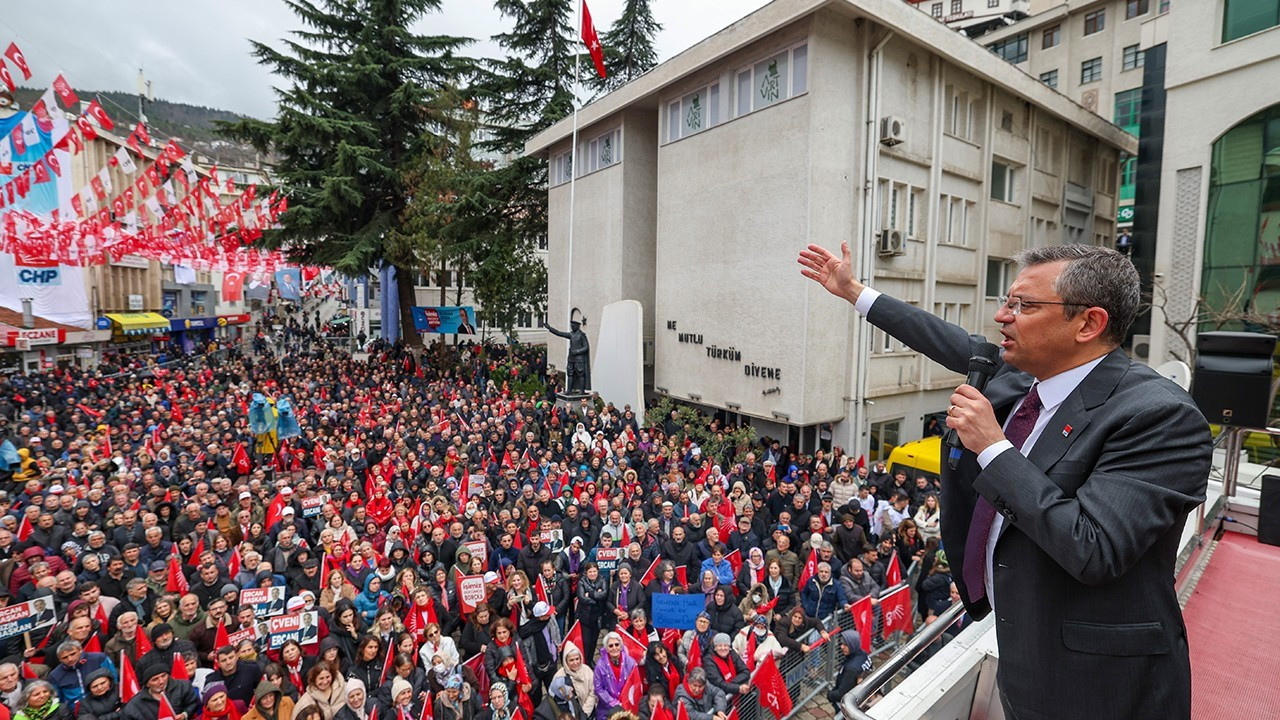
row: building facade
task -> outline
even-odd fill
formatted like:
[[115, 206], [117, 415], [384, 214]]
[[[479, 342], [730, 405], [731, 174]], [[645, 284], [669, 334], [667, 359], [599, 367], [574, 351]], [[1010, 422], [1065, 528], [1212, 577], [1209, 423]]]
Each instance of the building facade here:
[[[908, 4], [850, 0], [777, 0], [579, 111], [577, 171], [571, 184], [572, 122], [566, 119], [532, 140], [526, 150], [550, 159], [549, 315], [561, 319], [575, 306], [591, 318], [612, 301], [637, 299], [644, 309], [644, 337], [652, 342], [651, 383], [654, 392], [698, 404], [805, 449], [834, 445], [875, 457], [890, 446], [920, 437], [928, 417], [945, 409], [947, 395], [962, 380], [856, 319], [854, 310], [800, 276], [795, 256], [809, 242], [835, 249], [848, 241], [860, 275], [869, 284], [987, 336], [996, 335], [991, 316], [1014, 271], [1008, 259], [1025, 247], [1063, 242], [1109, 243], [1115, 231], [1116, 168], [1121, 152], [1136, 153], [1135, 139]], [[550, 357], [555, 365], [564, 353], [563, 340], [552, 339]], [[587, 323], [593, 343], [600, 329]]]
[[1033, 0], [906, 0], [950, 28], [974, 37], [1018, 21], [1026, 17], [1033, 11]]

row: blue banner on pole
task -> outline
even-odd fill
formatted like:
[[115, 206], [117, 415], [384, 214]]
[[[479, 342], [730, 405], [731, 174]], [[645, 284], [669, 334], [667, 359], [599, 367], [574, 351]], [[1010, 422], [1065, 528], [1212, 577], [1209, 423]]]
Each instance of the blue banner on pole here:
[[668, 629], [672, 628], [684, 630], [694, 629], [697, 616], [706, 609], [707, 596], [703, 594], [656, 594], [651, 597], [653, 618], [652, 625], [657, 628]]

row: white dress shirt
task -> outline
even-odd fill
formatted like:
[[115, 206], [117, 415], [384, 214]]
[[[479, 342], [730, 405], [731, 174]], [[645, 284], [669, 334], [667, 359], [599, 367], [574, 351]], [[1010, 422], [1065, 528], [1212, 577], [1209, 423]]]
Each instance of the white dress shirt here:
[[[1044, 430], [1048, 426], [1057, 410], [1065, 400], [1103, 359], [1105, 355], [1037, 383], [1042, 407], [1035, 425], [1020, 450], [1022, 456], [1027, 456]], [[985, 582], [987, 599], [994, 611], [995, 607], [993, 581], [993, 555], [1005, 517], [996, 513], [986, 544], [985, 559]], [[978, 454], [978, 463], [983, 469], [996, 457], [1003, 452], [1013, 449], [1013, 445], [1007, 439], [996, 442]], [[881, 293], [870, 288], [864, 288], [855, 304], [855, 309], [865, 316]], [[1005, 428], [1024, 401], [1020, 399], [1010, 413], [1005, 423]]]

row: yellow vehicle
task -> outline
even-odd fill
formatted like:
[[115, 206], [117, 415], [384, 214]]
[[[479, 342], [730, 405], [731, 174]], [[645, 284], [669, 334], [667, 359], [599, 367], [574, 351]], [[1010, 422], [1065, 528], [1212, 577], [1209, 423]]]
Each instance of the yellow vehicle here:
[[909, 442], [894, 448], [889, 455], [887, 470], [891, 475], [896, 472], [896, 468], [900, 466], [905, 469], [909, 478], [913, 479], [920, 476], [924, 476], [932, 480], [940, 477], [942, 437], [932, 436], [917, 441]]

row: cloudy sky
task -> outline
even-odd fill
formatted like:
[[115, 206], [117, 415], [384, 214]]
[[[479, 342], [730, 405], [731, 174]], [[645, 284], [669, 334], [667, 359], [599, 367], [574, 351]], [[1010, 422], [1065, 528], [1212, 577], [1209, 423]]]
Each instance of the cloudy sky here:
[[[0, 18], [1, 48], [14, 39], [26, 55], [34, 76], [28, 84], [46, 88], [59, 71], [65, 73], [72, 85], [81, 89], [136, 91], [139, 66], [144, 69], [156, 97], [223, 109], [265, 118], [274, 116], [273, 76], [251, 58], [249, 39], [273, 43], [300, 25], [282, 0], [114, 0], [105, 3], [76, 0], [13, 3]], [[652, 0], [655, 17], [664, 26], [657, 38], [658, 60], [663, 61], [766, 4], [767, 0]], [[449, 34], [477, 38], [469, 54], [493, 57], [499, 50], [489, 37], [510, 28], [487, 0], [443, 0], [443, 11], [428, 16], [417, 30], [430, 34]], [[590, 0], [591, 11], [601, 35], [619, 15], [624, 0]]]

